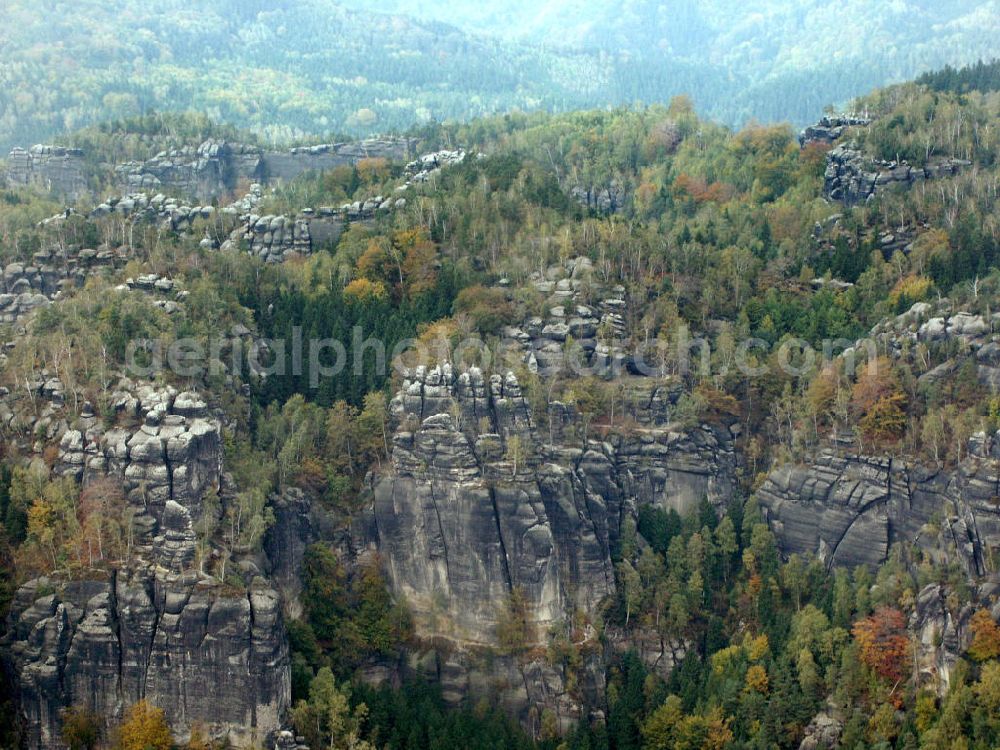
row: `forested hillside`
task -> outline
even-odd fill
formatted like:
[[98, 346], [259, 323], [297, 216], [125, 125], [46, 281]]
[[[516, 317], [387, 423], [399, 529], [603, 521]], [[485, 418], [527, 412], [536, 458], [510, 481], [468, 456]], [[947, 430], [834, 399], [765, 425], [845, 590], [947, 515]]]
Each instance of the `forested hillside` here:
[[[876, 90], [849, 107], [866, 118], [829, 116], [801, 137], [788, 125], [725, 126], [700, 117], [687, 96], [663, 105], [561, 113], [516, 112], [414, 130], [416, 159], [398, 160], [356, 149], [345, 162], [282, 180], [259, 170], [235, 180], [229, 172], [259, 158], [247, 134], [194, 117], [147, 116], [81, 131], [66, 140], [80, 153], [32, 152], [0, 193], [0, 597], [5, 696], [0, 715], [0, 746], [133, 750], [208, 747], [611, 750], [809, 748], [988, 750], [1000, 746], [1000, 331], [1000, 96], [976, 69]], [[70, 206], [45, 171], [54, 157], [83, 162], [85, 190]], [[213, 27], [191, 18], [191, 40]], [[329, 145], [293, 154], [322, 160]], [[93, 52], [129, 42], [108, 36]]]
[[564, 111], [595, 106], [663, 102], [678, 94], [695, 92], [700, 113], [727, 123], [790, 121], [801, 126], [826, 104], [843, 102], [876, 86], [909, 78], [929, 68], [992, 57], [999, 13], [994, 2], [966, 2], [938, 5], [855, 2], [834, 4], [731, 3], [550, 3], [537, 12], [534, 2], [483, 15], [493, 4], [336, 3], [328, 0], [271, 3], [204, 0], [150, 4], [133, 0], [30, 3], [12, 0], [2, 8], [0, 35], [0, 148], [30, 145], [95, 122], [158, 111], [198, 111], [280, 141], [307, 135], [384, 133], [431, 121], [471, 118], [515, 109]]

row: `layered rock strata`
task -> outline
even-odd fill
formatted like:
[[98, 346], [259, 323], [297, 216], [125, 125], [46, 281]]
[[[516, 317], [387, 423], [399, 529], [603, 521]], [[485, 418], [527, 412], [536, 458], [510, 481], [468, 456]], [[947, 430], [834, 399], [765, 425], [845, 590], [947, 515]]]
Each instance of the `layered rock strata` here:
[[784, 554], [815, 554], [829, 565], [852, 566], [863, 565], [876, 566], [886, 559], [890, 546], [897, 542], [915, 542], [936, 558], [960, 563], [971, 577], [985, 575], [1000, 546], [1000, 435], [980, 435], [972, 444], [969, 456], [954, 470], [940, 470], [897, 459], [860, 455], [828, 448], [807, 465], [786, 465], [773, 470], [757, 494]]
[[[130, 544], [128, 559], [108, 569], [94, 570], [82, 579], [59, 576], [31, 581], [18, 591], [12, 606], [4, 651], [30, 748], [60, 748], [61, 710], [74, 705], [89, 710], [110, 727], [120, 720], [127, 708], [143, 698], [163, 710], [176, 740], [183, 743], [196, 725], [210, 736], [241, 747], [260, 746], [279, 728], [290, 701], [289, 657], [280, 596], [265, 578], [254, 576], [247, 590], [233, 588], [201, 573], [193, 519], [202, 519], [204, 498], [223, 487], [221, 425], [198, 394], [123, 381], [111, 398], [114, 418], [107, 423], [86, 404], [76, 422], [62, 433], [55, 473], [89, 484], [107, 479], [124, 488]], [[62, 384], [44, 385], [53, 400]]]
[[[371, 531], [395, 593], [406, 600], [415, 615], [419, 639], [452, 644], [446, 653], [433, 649], [437, 673], [455, 696], [482, 693], [486, 679], [473, 654], [498, 643], [498, 631], [515, 591], [520, 595], [528, 621], [527, 646], [545, 643], [549, 628], [570, 622], [576, 612], [592, 613], [616, 590], [611, 551], [617, 545], [624, 516], [635, 513], [637, 503], [653, 503], [687, 512], [705, 497], [721, 506], [734, 492], [736, 460], [729, 428], [705, 425], [689, 431], [674, 431], [668, 422], [652, 416], [644, 427], [602, 440], [588, 439], [574, 408], [555, 403], [553, 425], [537, 426], [517, 379], [511, 373], [487, 376], [475, 367], [461, 373], [446, 365], [410, 370], [391, 406], [395, 427], [390, 465], [374, 486]], [[514, 691], [499, 692], [500, 699], [525, 717], [530, 705], [548, 707], [566, 722], [578, 720], [603, 692], [603, 678], [594, 677], [574, 696], [559, 691], [565, 676], [540, 662], [514, 662], [507, 666], [520, 672]], [[663, 659], [662, 647], [653, 661]]]

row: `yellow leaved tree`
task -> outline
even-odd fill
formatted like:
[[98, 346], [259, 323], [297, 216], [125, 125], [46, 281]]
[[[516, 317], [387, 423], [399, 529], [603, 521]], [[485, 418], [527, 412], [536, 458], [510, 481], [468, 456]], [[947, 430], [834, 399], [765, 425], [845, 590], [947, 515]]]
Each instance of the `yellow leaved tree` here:
[[117, 732], [115, 750], [169, 750], [174, 743], [162, 709], [153, 706], [145, 700], [141, 700], [126, 711], [124, 719]]

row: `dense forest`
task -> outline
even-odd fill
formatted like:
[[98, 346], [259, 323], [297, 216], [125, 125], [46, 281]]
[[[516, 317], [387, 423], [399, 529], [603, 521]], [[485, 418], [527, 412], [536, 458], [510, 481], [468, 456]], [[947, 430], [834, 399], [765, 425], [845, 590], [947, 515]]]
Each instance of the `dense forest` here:
[[661, 3], [551, 4], [536, 21], [532, 4], [507, 6], [512, 11], [483, 18], [483, 4], [387, 3], [376, 6], [318, 0], [272, 3], [207, 0], [159, 3], [46, 0], [33, 4], [16, 0], [5, 4], [0, 41], [0, 149], [31, 145], [97, 122], [157, 111], [194, 110], [252, 130], [270, 141], [286, 141], [305, 135], [363, 135], [401, 130], [421, 123], [468, 119], [517, 109], [563, 111], [587, 107], [666, 101], [680, 93], [697, 91], [696, 104], [701, 114], [728, 123], [789, 121], [802, 126], [829, 102], [844, 102], [873, 88], [947, 64], [965, 64], [993, 54], [997, 18], [989, 2], [950, 3], [944, 8], [910, 1], [895, 9], [881, 3], [811, 3], [793, 9], [782, 3]]
[[[162, 372], [158, 385], [203, 391], [221, 414], [226, 482], [200, 498], [208, 510], [195, 523], [198, 574], [246, 600], [280, 497], [302, 492], [322, 512], [329, 536], [304, 550], [299, 611], [287, 621], [293, 703], [287, 721], [311, 748], [623, 750], [798, 748], [817, 715], [840, 717], [839, 748], [956, 750], [1000, 747], [1000, 625], [957, 555], [933, 554], [915, 543], [894, 544], [881, 567], [842, 568], [812, 556], [784, 553], [757, 497], [770, 472], [847, 443], [873, 456], [920, 462], [930, 474], [960, 468], [974, 436], [1000, 430], [1000, 400], [963, 339], [883, 338], [871, 363], [852, 371], [840, 356], [803, 368], [781, 366], [782, 344], [854, 341], [943, 301], [993, 329], [1000, 296], [1000, 140], [996, 64], [953, 70], [877, 91], [852, 104], [874, 119], [844, 135], [864, 158], [923, 165], [949, 158], [969, 165], [953, 175], [880, 192], [861, 206], [833, 204], [823, 190], [831, 143], [801, 142], [790, 126], [751, 124], [737, 131], [698, 116], [691, 98], [678, 96], [667, 105], [566, 113], [518, 112], [445, 124], [429, 122], [545, 103], [574, 107], [581, 95], [520, 88], [522, 81], [572, 80], [590, 59], [546, 52], [499, 68], [512, 45], [470, 40], [443, 26], [416, 26], [337, 10], [330, 22], [344, 46], [299, 31], [320, 24], [315, 12], [234, 4], [211, 22], [179, 10], [157, 17], [171, 26], [173, 49], [166, 49], [136, 4], [122, 1], [121, 28], [95, 17], [57, 52], [40, 48], [4, 65], [3, 138], [74, 127], [113, 114], [120, 121], [73, 135], [94, 165], [121, 161], [123, 143], [151, 157], [165, 142], [212, 136], [253, 139], [200, 118], [126, 118], [152, 106], [213, 101], [208, 113], [273, 137], [328, 130], [358, 133], [428, 120], [412, 133], [426, 150], [460, 145], [474, 155], [409, 188], [405, 207], [346, 225], [333, 242], [284, 263], [266, 263], [239, 244], [222, 250], [202, 242], [227, 220], [220, 210], [181, 232], [91, 212], [103, 195], [67, 207], [38, 188], [9, 185], [0, 193], [0, 263], [23, 270], [43, 250], [120, 249], [124, 262], [62, 289], [55, 301], [4, 325], [3, 389], [3, 457], [0, 479], [0, 609], [15, 608], [18, 586], [41, 576], [83, 581], [124, 565], [134, 552], [127, 497], [107, 484], [81, 484], [61, 475], [56, 413], [38, 398], [50, 378], [62, 382], [65, 411], [111, 417], [121, 408], [114, 384], [135, 340], [233, 342], [235, 331], [291, 345], [295, 337], [349, 341], [355, 326], [388, 346], [413, 338], [435, 353], [471, 336], [497, 346], [508, 328], [546, 313], [537, 282], [550, 267], [585, 257], [591, 270], [581, 294], [618, 286], [630, 304], [618, 331], [597, 330], [598, 343], [670, 341], [681, 328], [711, 343], [710, 368], [689, 370], [669, 346], [658, 365], [663, 380], [683, 392], [671, 407], [671, 426], [680, 432], [714, 424], [739, 425], [739, 487], [721, 508], [702, 501], [691, 514], [647, 504], [625, 518], [613, 548], [614, 594], [535, 640], [523, 599], [514, 587], [483, 659], [544, 660], [581, 693], [587, 663], [598, 652], [607, 657], [605, 703], [566, 733], [546, 710], [525, 727], [486, 697], [454, 708], [431, 681], [375, 686], [359, 677], [372, 664], [397, 663], [420, 644], [419, 625], [376, 557], [347, 562], [337, 544], [371, 501], [372, 483], [393, 452], [391, 401], [403, 378], [369, 359], [313, 385], [303, 376], [262, 377], [248, 368], [186, 376]], [[537, 425], [558, 403], [582, 414], [583, 440], [614, 441], [645, 429], [623, 415], [623, 379], [558, 372], [544, 378], [519, 362], [515, 368]], [[403, 166], [365, 160], [268, 189], [255, 217], [395, 194]], [[69, 748], [168, 749], [174, 744], [162, 708], [140, 700], [110, 729], [83, 705], [65, 710], [61, 739]], [[974, 611], [947, 684], [934, 686], [916, 677], [918, 593], [940, 585], [951, 617]], [[681, 645], [676, 665], [667, 675], [644, 662], [637, 648], [611, 649], [615, 633]], [[127, 285], [150, 272], [186, 291], [173, 313]], [[22, 4], [4, 39], [70, 21]], [[732, 365], [740, 341], [753, 339], [768, 377], [750, 377]], [[628, 197], [615, 213], [580, 203], [578, 189], [614, 190]], [[15, 746], [20, 729], [12, 695], [0, 715], [0, 745]], [[80, 67], [71, 92], [50, 84], [52, 66], [75, 57]], [[226, 58], [212, 34], [223, 29], [243, 57]], [[508, 442], [505, 457], [516, 477], [526, 446]], [[476, 58], [462, 78], [469, 90], [439, 85]], [[425, 35], [432, 54], [393, 45]], [[285, 67], [284, 37], [293, 37], [298, 56]], [[132, 68], [146, 69], [150, 83], [130, 84]], [[192, 731], [189, 749], [210, 747], [210, 740]], [[987, 550], [984, 577], [996, 576], [996, 561]], [[497, 94], [476, 101], [472, 84]], [[376, 93], [386, 108], [366, 109]]]
[[991, 62], [980, 61], [975, 64], [957, 69], [948, 65], [944, 69], [924, 74], [918, 79], [918, 83], [925, 84], [938, 91], [945, 91], [968, 92], [973, 91], [986, 92], [1000, 90], [1000, 61], [996, 60]]

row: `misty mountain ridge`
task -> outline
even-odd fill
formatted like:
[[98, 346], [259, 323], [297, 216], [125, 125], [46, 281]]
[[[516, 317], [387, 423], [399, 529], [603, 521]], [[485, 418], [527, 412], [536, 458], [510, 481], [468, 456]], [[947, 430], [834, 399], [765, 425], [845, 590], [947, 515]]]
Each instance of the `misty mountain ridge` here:
[[689, 93], [701, 114], [736, 127], [748, 121], [808, 123], [828, 104], [842, 105], [874, 87], [912, 78], [926, 70], [991, 58], [1000, 32], [1000, 4], [995, 0], [962, 0], [943, 7], [925, 0], [792, 4], [761, 0], [739, 3], [688, 0], [588, 3], [577, 0], [495, 3], [394, 0], [305, 0], [268, 3], [257, 0], [168, 0], [153, 7], [135, 0], [30, 3], [11, 0], [0, 14], [0, 146], [29, 145], [92, 123], [158, 111], [196, 110], [278, 142], [329, 135], [356, 137], [403, 130], [432, 121], [463, 120], [520, 109], [556, 111], [661, 102]]

